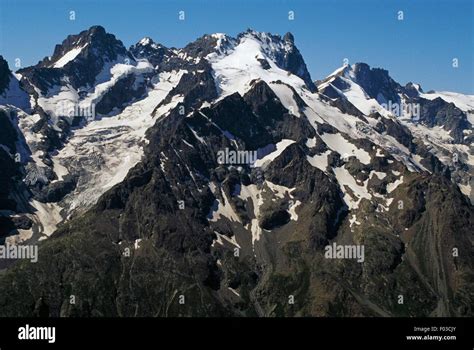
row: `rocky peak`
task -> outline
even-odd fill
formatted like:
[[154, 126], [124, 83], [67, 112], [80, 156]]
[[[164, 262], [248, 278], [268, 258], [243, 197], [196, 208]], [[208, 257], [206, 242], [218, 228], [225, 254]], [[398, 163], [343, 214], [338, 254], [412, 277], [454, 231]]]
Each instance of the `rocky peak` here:
[[7, 61], [0, 54], [0, 94], [2, 94], [6, 88], [7, 88], [10, 81], [11, 73]]
[[289, 43], [294, 44], [294, 37], [292, 33], [291, 32], [287, 32], [284, 36], [283, 39], [284, 41]]
[[71, 85], [76, 89], [86, 86], [92, 86], [95, 82], [97, 76], [103, 69], [106, 63], [122, 60], [134, 61], [133, 57], [129, 54], [121, 41], [112, 34], [107, 33], [103, 27], [99, 26], [94, 26], [75, 35], [70, 35], [60, 44], [56, 45], [53, 55], [42, 60], [35, 66], [24, 68], [19, 71], [26, 79], [27, 84], [32, 84], [45, 93], [52, 87], [56, 85], [62, 84], [62, 79], [66, 77]]
[[150, 37], [145, 37], [135, 44], [131, 46], [129, 50], [132, 55], [137, 59], [146, 59], [155, 67], [161, 64], [165, 59], [174, 55], [173, 51], [162, 45], [153, 41]]
[[235, 39], [225, 34], [221, 33], [216, 33], [212, 34], [206, 34], [185, 46], [181, 51], [190, 56], [196, 58], [203, 58], [212, 53], [223, 54], [232, 49], [235, 43]]
[[408, 82], [404, 87], [404, 91], [407, 96], [411, 98], [418, 97], [420, 93], [423, 93], [423, 91], [420, 85], [419, 84], [415, 84], [411, 82]]
[[251, 38], [260, 42], [262, 51], [270, 59], [279, 67], [292, 73], [304, 80], [309, 90], [315, 91], [316, 87], [311, 79], [310, 75], [305, 62], [294, 42], [294, 36], [289, 32], [282, 36], [264, 32], [259, 32], [249, 29], [248, 30], [238, 35], [237, 39], [240, 43], [247, 38]]
[[[290, 32], [282, 36], [264, 32], [259, 32], [252, 29], [248, 29], [239, 34], [234, 38], [222, 33], [207, 34], [201, 37], [184, 47], [180, 52], [182, 57], [188, 60], [192, 58], [198, 61], [202, 58], [208, 58], [213, 54], [213, 60], [217, 56], [224, 56], [232, 52], [238, 46], [249, 40], [255, 41], [259, 47], [259, 51], [264, 54], [266, 58], [274, 62], [278, 67], [291, 73], [303, 79], [309, 90], [315, 91], [315, 86], [312, 81], [306, 65], [302, 56], [294, 43], [294, 37]], [[255, 55], [255, 52], [248, 52], [249, 55]], [[267, 63], [266, 67], [270, 68]]]
[[352, 77], [355, 82], [360, 85], [369, 96], [383, 102], [391, 100], [392, 101], [399, 101], [398, 93], [401, 91], [401, 86], [390, 77], [387, 70], [379, 68], [371, 68], [367, 63], [356, 63], [351, 68]]
[[69, 35], [61, 44], [57, 45], [51, 58], [46, 58], [40, 63], [40, 67], [61, 68], [67, 65], [73, 64], [80, 60], [87, 60], [92, 57], [107, 61], [114, 61], [119, 55], [126, 56], [127, 51], [122, 42], [112, 34], [107, 33], [102, 26], [93, 26], [76, 35]]
[[138, 49], [143, 49], [141, 50], [147, 49], [151, 49], [155, 50], [161, 48], [165, 48], [164, 46], [160, 44], [155, 42], [152, 38], [148, 37], [145, 37], [135, 44], [131, 46], [131, 48]]
[[335, 85], [341, 85], [341, 77], [349, 79], [356, 83], [365, 90], [368, 96], [384, 103], [390, 100], [394, 102], [399, 100], [399, 93], [405, 94], [407, 97], [412, 98], [418, 97], [423, 91], [420, 85], [410, 82], [403, 86], [391, 78], [387, 70], [380, 68], [372, 68], [366, 63], [361, 62], [351, 65], [344, 65], [336, 70], [326, 78], [315, 82], [319, 89], [323, 88], [327, 90], [327, 82], [331, 82], [331, 85], [343, 90], [345, 89]]

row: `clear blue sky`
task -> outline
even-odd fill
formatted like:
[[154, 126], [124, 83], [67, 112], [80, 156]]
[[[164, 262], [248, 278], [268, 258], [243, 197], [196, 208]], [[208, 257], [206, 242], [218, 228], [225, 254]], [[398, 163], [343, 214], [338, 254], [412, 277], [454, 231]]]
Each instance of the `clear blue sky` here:
[[[290, 31], [294, 34], [296, 43], [303, 55], [311, 73], [313, 80], [320, 79], [342, 65], [343, 58], [348, 58], [351, 63], [365, 62], [372, 66], [388, 69], [393, 78], [403, 84], [411, 81], [420, 83], [425, 90], [448, 90], [474, 94], [474, 23], [474, 0], [243, 0], [23, 0], [0, 0], [0, 52], [12, 66], [16, 57], [21, 58], [23, 67], [34, 64], [44, 57], [52, 54], [55, 44], [60, 43], [69, 34], [77, 33], [95, 24], [100, 24], [129, 46], [145, 36], [150, 36], [156, 41], [168, 46], [180, 47], [206, 33], [221, 32], [234, 35], [248, 28], [280, 34]], [[186, 21], [178, 21], [179, 10], [186, 10]], [[76, 21], [69, 21], [69, 10], [76, 10]], [[459, 69], [452, 68], [452, 58], [459, 58]], [[289, 21], [287, 13], [291, 10], [295, 11], [295, 21]], [[396, 13], [400, 10], [404, 11], [404, 21], [398, 21]]]

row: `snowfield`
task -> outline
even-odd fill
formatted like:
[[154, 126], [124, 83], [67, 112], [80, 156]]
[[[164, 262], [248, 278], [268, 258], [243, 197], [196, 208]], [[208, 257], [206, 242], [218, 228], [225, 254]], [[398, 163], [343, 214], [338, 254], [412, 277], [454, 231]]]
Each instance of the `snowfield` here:
[[282, 140], [276, 144], [276, 150], [266, 155], [262, 158], [255, 161], [254, 166], [257, 167], [262, 167], [264, 168], [275, 159], [289, 146], [296, 142], [293, 140], [288, 139], [284, 139]]
[[146, 131], [155, 124], [156, 120], [178, 104], [179, 100], [175, 100], [161, 109], [155, 119], [151, 114], [154, 109], [178, 83], [185, 71], [174, 71], [160, 74], [158, 81], [146, 97], [128, 106], [120, 114], [92, 121], [83, 128], [75, 130], [67, 143], [53, 159], [56, 168], [63, 167], [58, 176], [66, 172], [80, 174], [79, 181], [75, 192], [65, 197], [62, 204], [66, 207], [68, 212], [76, 209], [83, 210], [96, 202], [100, 195], [124, 179], [130, 169], [139, 162], [143, 154], [143, 150], [141, 145], [145, 138]]
[[75, 59], [88, 44], [86, 43], [84, 46], [72, 49], [62, 56], [59, 60], [54, 63], [53, 67], [56, 68], [61, 68], [65, 66], [66, 64]]
[[[65, 146], [52, 156], [53, 170], [59, 179], [52, 182], [61, 181], [68, 174], [79, 175], [76, 190], [67, 195], [59, 203], [42, 203], [33, 199], [29, 202], [33, 208], [33, 214], [27, 214], [35, 224], [36, 239], [45, 239], [54, 232], [59, 224], [69, 217], [75, 211], [81, 212], [93, 205], [102, 194], [116, 184], [123, 181], [129, 170], [139, 162], [143, 154], [142, 144], [146, 141], [145, 136], [146, 130], [178, 103], [182, 100], [175, 99], [170, 103], [161, 107], [154, 118], [151, 114], [155, 108], [178, 83], [185, 71], [162, 72], [154, 83], [153, 89], [149, 90], [146, 97], [128, 106], [119, 114], [91, 121], [82, 128], [74, 130]], [[40, 119], [39, 115], [29, 115], [18, 109], [14, 109], [17, 113], [17, 119], [16, 123], [24, 139], [17, 141], [17, 148], [23, 162], [28, 162], [36, 169], [46, 168], [40, 157], [43, 151], [37, 150], [37, 146], [43, 135], [32, 131], [32, 126]], [[20, 235], [12, 236], [8, 239], [14, 241], [20, 241], [32, 238], [33, 230], [21, 230]]]
[[[257, 38], [247, 33], [234, 48], [230, 52], [225, 55], [215, 53], [211, 54], [207, 57], [215, 73], [215, 78], [221, 91], [221, 98], [237, 92], [243, 96], [249, 89], [253, 80], [258, 79], [265, 81], [267, 84], [279, 80], [290, 86], [295, 87], [303, 88], [304, 84], [303, 80], [297, 76], [279, 68], [266, 54], [261, 42]], [[270, 66], [268, 70], [264, 69], [258, 59], [267, 61]], [[274, 92], [278, 95], [282, 96], [280, 86]], [[288, 101], [293, 98], [288, 97], [283, 100]], [[271, 84], [272, 88], [278, 84]]]

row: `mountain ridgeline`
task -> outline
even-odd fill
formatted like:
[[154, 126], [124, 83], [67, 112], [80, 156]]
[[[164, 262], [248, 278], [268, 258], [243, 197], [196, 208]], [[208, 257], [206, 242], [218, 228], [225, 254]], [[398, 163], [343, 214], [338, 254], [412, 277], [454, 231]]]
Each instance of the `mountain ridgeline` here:
[[0, 237], [5, 244], [39, 245], [38, 261], [0, 260], [0, 317], [98, 317], [252, 316], [265, 317], [320, 316], [340, 317], [403, 316], [474, 316], [474, 249], [472, 177], [474, 96], [445, 92], [424, 92], [418, 83], [399, 84], [384, 70], [361, 63], [343, 66], [324, 79], [313, 82], [291, 32], [282, 36], [248, 30], [234, 37], [219, 33], [203, 36], [181, 49], [169, 48], [146, 37], [129, 48], [97, 25], [76, 35], [70, 35], [37, 65], [12, 72], [0, 56]]

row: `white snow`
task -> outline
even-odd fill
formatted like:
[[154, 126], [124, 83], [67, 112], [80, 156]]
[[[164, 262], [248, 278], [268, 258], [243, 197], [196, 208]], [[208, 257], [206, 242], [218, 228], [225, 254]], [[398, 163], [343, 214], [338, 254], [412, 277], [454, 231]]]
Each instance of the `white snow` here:
[[[241, 38], [239, 43], [230, 52], [223, 55], [215, 53], [210, 54], [206, 58], [210, 62], [215, 73], [215, 80], [221, 91], [220, 98], [237, 92], [242, 95], [250, 88], [250, 82], [256, 79], [260, 79], [269, 84], [273, 81], [279, 80], [295, 88], [302, 88], [305, 84], [303, 80], [294, 74], [289, 75], [287, 71], [281, 69], [267, 56], [268, 50], [266, 50], [265, 45], [250, 33]], [[271, 69], [263, 69], [258, 59], [267, 59]]]
[[306, 144], [306, 145], [308, 148], [312, 148], [316, 146], [316, 140], [317, 142], [316, 138], [310, 138], [312, 139], [307, 139]]
[[53, 170], [56, 174], [58, 178], [58, 180], [63, 180], [64, 176], [69, 174], [69, 172], [67, 169], [67, 168], [60, 164], [58, 159], [55, 159], [53, 162]]
[[350, 66], [346, 65], [344, 65], [338, 68], [330, 74], [329, 73], [328, 77], [336, 76], [337, 75], [341, 75], [341, 73], [343, 73], [346, 69], [350, 69]]
[[460, 109], [465, 112], [474, 111], [474, 95], [469, 95], [452, 92], [441, 91], [441, 92], [428, 93], [420, 94], [421, 97], [427, 99], [431, 100], [435, 99], [439, 97], [445, 101], [449, 103], [453, 103]]
[[146, 97], [128, 106], [119, 114], [92, 121], [80, 129], [74, 130], [65, 146], [53, 157], [54, 167], [58, 177], [62, 177], [67, 169], [68, 173], [78, 174], [79, 178], [76, 190], [65, 197], [62, 203], [68, 212], [78, 209], [83, 210], [94, 204], [100, 195], [110, 188], [124, 179], [130, 169], [141, 160], [143, 152], [141, 144], [145, 137], [146, 130], [155, 124], [156, 120], [176, 105], [176, 101], [162, 107], [154, 118], [151, 114], [156, 106], [165, 98], [167, 94], [179, 81], [184, 73], [183, 71], [174, 71], [161, 73], [158, 81]]
[[328, 156], [331, 152], [332, 151], [328, 150], [327, 151], [321, 154], [312, 156], [307, 156], [307, 158], [306, 158], [308, 161], [312, 166], [317, 168], [324, 172], [327, 172], [328, 160]]
[[[377, 121], [369, 118], [367, 123], [357, 117], [345, 114], [338, 109], [319, 99], [317, 94], [312, 94], [303, 88], [303, 83], [299, 80], [296, 85], [280, 79], [285, 83], [293, 87], [299, 95], [308, 106], [302, 111], [316, 130], [318, 123], [325, 122], [333, 126], [340, 132], [346, 134], [347, 140], [339, 134], [326, 134], [321, 136], [329, 148], [336, 151], [342, 155], [354, 156], [364, 164], [369, 164], [370, 156], [366, 151], [359, 149], [352, 144], [350, 140], [363, 137], [373, 141], [377, 147], [376, 156], [381, 158], [390, 153], [397, 161], [402, 162], [411, 171], [428, 171], [422, 164], [419, 156], [411, 154], [409, 150], [392, 137], [387, 135], [381, 135], [373, 129]], [[257, 58], [269, 59], [266, 49], [262, 49], [260, 41], [250, 37], [245, 37], [228, 56], [213, 55], [210, 59], [216, 72], [223, 96], [236, 90], [242, 94], [249, 88], [249, 82], [253, 79], [261, 78], [268, 83], [285, 107], [297, 110], [291, 90], [285, 85], [272, 83], [272, 79], [267, 76], [271, 73], [279, 73], [272, 65], [271, 70], [262, 72]], [[392, 118], [390, 112], [384, 109], [380, 103], [387, 102], [381, 95], [376, 99], [370, 98], [354, 80], [353, 67], [344, 66], [339, 68], [326, 80], [326, 85], [331, 83], [331, 76], [340, 75], [341, 79], [349, 85], [348, 89], [340, 92], [363, 113], [367, 115], [374, 111], [378, 111], [383, 117]], [[424, 142], [451, 152], [464, 150], [452, 144], [452, 138], [445, 129], [430, 129], [420, 125], [411, 125], [410, 128], [417, 137], [423, 138]], [[461, 109], [467, 112], [469, 121], [473, 123], [474, 113], [468, 113], [474, 109], [474, 95], [466, 95], [447, 92], [438, 92], [434, 94], [421, 94], [421, 97], [432, 99], [439, 97], [454, 103]], [[322, 155], [307, 158], [312, 165], [325, 170], [327, 158]], [[312, 148], [315, 144], [315, 140], [307, 140], [307, 146]], [[470, 162], [472, 157], [467, 150], [466, 156]], [[378, 178], [384, 177], [383, 173], [377, 173]], [[442, 153], [438, 151], [437, 155], [442, 158]], [[358, 127], [360, 123], [364, 127]], [[466, 186], [463, 191], [467, 191]]]
[[105, 93], [121, 79], [131, 74], [140, 75], [153, 71], [151, 64], [146, 61], [138, 61], [136, 65], [128, 64], [124, 64], [126, 57], [119, 57], [113, 62], [109, 62], [105, 64], [101, 72], [96, 78], [96, 84], [93, 88], [85, 87], [87, 94], [84, 98], [80, 98], [78, 92], [71, 86], [66, 78], [61, 86], [53, 86], [45, 96], [37, 88], [38, 98], [37, 103], [42, 107], [45, 112], [51, 115], [53, 119], [54, 124], [61, 113], [69, 106], [77, 106], [81, 108], [86, 109], [98, 103]]
[[357, 222], [357, 218], [355, 214], [352, 214], [352, 216], [349, 220], [350, 226], [351, 228], [353, 224], [359, 225], [361, 224], [358, 220]]
[[341, 78], [350, 86], [348, 90], [344, 90], [344, 94], [351, 103], [360, 111], [366, 115], [371, 114], [374, 110], [379, 111], [383, 109], [376, 100], [369, 97], [360, 86], [349, 79]]
[[145, 46], [151, 43], [152, 41], [152, 39], [148, 37], [145, 37], [139, 41], [139, 44], [143, 46]]
[[287, 147], [296, 142], [293, 140], [288, 139], [284, 139], [282, 140], [276, 144], [276, 150], [267, 155], [262, 158], [255, 161], [254, 166], [257, 167], [263, 167], [267, 166], [270, 162], [277, 158]]
[[[412, 171], [425, 170], [423, 166], [412, 159], [410, 154], [406, 148], [399, 148], [400, 144], [394, 140], [387, 141], [385, 135], [381, 135], [373, 129], [374, 119], [367, 123], [355, 116], [343, 113], [338, 109], [321, 100], [318, 94], [311, 93], [306, 89], [303, 81], [298, 77], [280, 69], [273, 63], [271, 57], [272, 45], [271, 40], [266, 41], [265, 36], [253, 33], [244, 35], [238, 43], [234, 43], [230, 49], [223, 53], [212, 53], [207, 57], [215, 72], [216, 82], [220, 91], [220, 99], [237, 91], [242, 95], [251, 87], [250, 82], [255, 79], [260, 79], [268, 83], [282, 102], [287, 108], [294, 107], [294, 99], [288, 86], [293, 87], [297, 93], [308, 106], [302, 110], [312, 125], [316, 129], [318, 124], [326, 122], [351, 139], [366, 138], [372, 141], [381, 149], [376, 152], [378, 156], [394, 152], [397, 160], [402, 162]], [[351, 87], [343, 92], [354, 105], [366, 115], [375, 110], [385, 117], [390, 117], [390, 113], [386, 110], [374, 99], [370, 99], [354, 80], [351, 67], [347, 66], [338, 69], [334, 74], [345, 72], [341, 77]], [[342, 155], [355, 155], [362, 163], [367, 164], [371, 161], [369, 154], [363, 150], [358, 149], [348, 141], [336, 136], [337, 140], [333, 143], [331, 149], [340, 150]], [[257, 59], [267, 59], [270, 65], [268, 70], [263, 69]], [[284, 84], [274, 84], [278, 79]], [[359, 128], [358, 124], [364, 126]], [[339, 141], [343, 142], [339, 145]]]
[[140, 237], [138, 240], [137, 238], [134, 242], [134, 249], [136, 250], [140, 248], [140, 243], [142, 240]]
[[192, 148], [194, 148], [194, 146], [184, 139], [181, 140], [189, 147]]
[[214, 222], [218, 220], [222, 217], [224, 217], [228, 219], [233, 222], [240, 222], [240, 219], [231, 204], [224, 190], [220, 191], [220, 192], [223, 198], [223, 201], [219, 200], [221, 199], [216, 199], [217, 204], [217, 208], [216, 210], [211, 212], [209, 221]]
[[255, 241], [259, 240], [262, 233], [262, 229], [260, 227], [258, 223], [259, 213], [260, 208], [263, 203], [263, 199], [259, 190], [257, 186], [253, 184], [246, 186], [241, 186], [241, 191], [239, 197], [244, 200], [251, 201], [252, 203], [254, 216], [251, 220], [250, 224], [247, 225], [247, 228], [250, 228], [252, 235], [252, 244], [254, 245]]
[[197, 132], [191, 127], [189, 127], [193, 134], [196, 139], [203, 144], [205, 144], [206, 143], [204, 139], [205, 138], [203, 138], [197, 134]]
[[65, 66], [68, 63], [76, 58], [80, 53], [88, 44], [85, 44], [85, 45], [81, 47], [77, 47], [72, 49], [65, 54], [58, 60], [54, 63], [53, 67], [56, 68], [61, 68]]
[[423, 140], [424, 144], [433, 144], [439, 147], [444, 147], [448, 144], [453, 143], [453, 137], [449, 133], [449, 131], [445, 130], [443, 126], [438, 126], [430, 128], [424, 125], [420, 124], [406, 123], [405, 125], [409, 127], [411, 132], [417, 137]]
[[8, 113], [12, 111], [16, 112], [16, 116], [12, 125], [16, 128], [18, 133], [20, 136], [19, 140], [15, 143], [17, 151], [20, 155], [21, 162], [24, 164], [32, 160], [36, 167], [43, 167], [45, 166], [41, 158], [44, 152], [38, 149], [38, 143], [45, 137], [41, 134], [39, 134], [32, 131], [33, 126], [41, 117], [37, 114], [31, 115], [26, 113], [22, 110], [13, 106], [9, 106], [0, 108]]
[[316, 129], [318, 123], [324, 123], [324, 121], [321, 117], [313, 108], [309, 107], [310, 108], [305, 108], [304, 107], [303, 112], [307, 118], [310, 122], [312, 126]]
[[224, 241], [238, 248], [241, 248], [241, 246], [237, 243], [235, 235], [230, 238], [228, 236], [218, 233], [220, 232], [214, 231], [214, 234], [215, 232], [217, 238], [213, 241], [212, 246], [214, 247], [216, 242], [217, 243], [221, 245], [224, 245]]
[[[371, 141], [381, 149], [376, 151], [378, 156], [385, 154], [390, 154], [398, 161], [402, 162], [410, 171], [415, 172], [421, 170], [426, 170], [426, 168], [412, 159], [412, 156], [408, 149], [392, 137], [386, 134], [382, 135], [377, 132], [358, 117], [343, 113], [338, 109], [329, 105], [318, 98], [316, 94], [311, 94], [301, 90], [297, 90], [301, 97], [309, 107], [304, 110], [305, 114], [313, 127], [317, 130], [318, 123], [324, 122], [334, 127], [340, 132], [352, 139], [365, 138]], [[370, 158], [367, 152], [360, 150], [356, 150], [355, 146], [346, 140], [341, 140], [342, 136], [329, 136], [329, 138], [335, 138], [335, 140], [329, 148], [337, 151], [343, 155], [345, 153], [350, 156], [353, 148], [356, 154], [352, 154], [360, 159], [362, 163], [367, 162]], [[361, 132], [357, 126], [360, 122], [369, 128], [368, 132]], [[325, 134], [321, 136], [327, 145], [332, 140], [324, 140]], [[394, 161], [388, 160], [389, 164]]]
[[288, 211], [290, 214], [290, 216], [291, 220], [296, 221], [298, 220], [298, 216], [296, 213], [296, 209], [301, 203], [301, 201], [297, 200], [296, 201], [292, 201]]
[[[388, 116], [390, 113], [382, 107], [376, 99], [370, 98], [367, 94], [354, 80], [353, 66], [344, 66], [339, 68], [326, 78], [326, 81], [318, 86], [319, 89], [324, 88], [329, 85], [341, 95], [345, 96], [348, 100], [351, 103], [360, 111], [364, 114], [368, 115], [376, 111], [380, 113], [383, 116]], [[337, 74], [339, 78], [348, 85], [348, 89], [341, 90], [332, 84]]]
[[296, 116], [300, 117], [299, 108], [293, 96], [293, 91], [285, 84], [272, 83], [269, 85], [274, 92], [277, 96], [285, 108], [290, 111], [290, 113]]
[[290, 198], [294, 198], [291, 194], [291, 192], [296, 188], [290, 188], [283, 186], [275, 184], [267, 180], [265, 182], [265, 186], [267, 186], [273, 193], [276, 197], [283, 199], [287, 194]]
[[355, 156], [361, 163], [365, 164], [369, 164], [371, 160], [369, 153], [364, 150], [357, 147], [344, 138], [340, 133], [332, 134], [326, 134], [328, 133], [320, 135], [323, 140], [327, 145], [331, 149], [338, 152], [343, 158], [348, 157]]
[[[350, 209], [356, 209], [363, 198], [370, 200], [372, 196], [367, 189], [367, 184], [368, 180], [366, 180], [363, 186], [359, 185], [351, 174], [343, 167], [333, 168], [334, 173], [344, 195], [343, 199], [349, 208]], [[353, 198], [347, 191], [344, 186], [349, 187], [352, 191], [356, 198]]]
[[403, 183], [403, 176], [401, 176], [399, 180], [398, 178], [395, 182], [387, 184], [386, 189], [388, 194], [394, 191], [399, 185]]
[[466, 196], [470, 198], [472, 204], [473, 203], [474, 205], [474, 199], [472, 191], [472, 188], [470, 184], [468, 183], [466, 184], [458, 184], [458, 186], [462, 193]]
[[27, 93], [20, 88], [19, 81], [22, 77], [18, 74], [11, 74], [9, 84], [5, 90], [0, 96], [0, 105], [12, 105], [26, 111], [30, 110], [30, 99]]
[[58, 224], [64, 220], [61, 214], [61, 208], [55, 203], [42, 203], [33, 199], [32, 199], [30, 203], [35, 211], [32, 220], [38, 224], [39, 233], [44, 236], [40, 237], [43, 239], [51, 235], [56, 229]]
[[237, 291], [230, 287], [227, 288], [234, 294], [239, 297], [240, 297], [240, 295]]
[[[5, 239], [5, 244], [16, 245], [21, 244], [26, 241], [32, 238], [33, 236], [33, 228], [26, 230], [21, 229], [17, 229], [18, 233], [18, 234], [7, 236]], [[31, 217], [31, 214], [26, 216]]]
[[372, 175], [375, 175], [381, 180], [385, 178], [387, 174], [383, 172], [379, 172], [375, 171], [372, 170], [370, 173], [369, 178], [372, 178]]
[[224, 53], [225, 49], [224, 43], [229, 42], [233, 44], [233, 39], [227, 36], [226, 34], [222, 33], [215, 33], [211, 35], [213, 38], [217, 39], [216, 45], [215, 49], [220, 53]]

